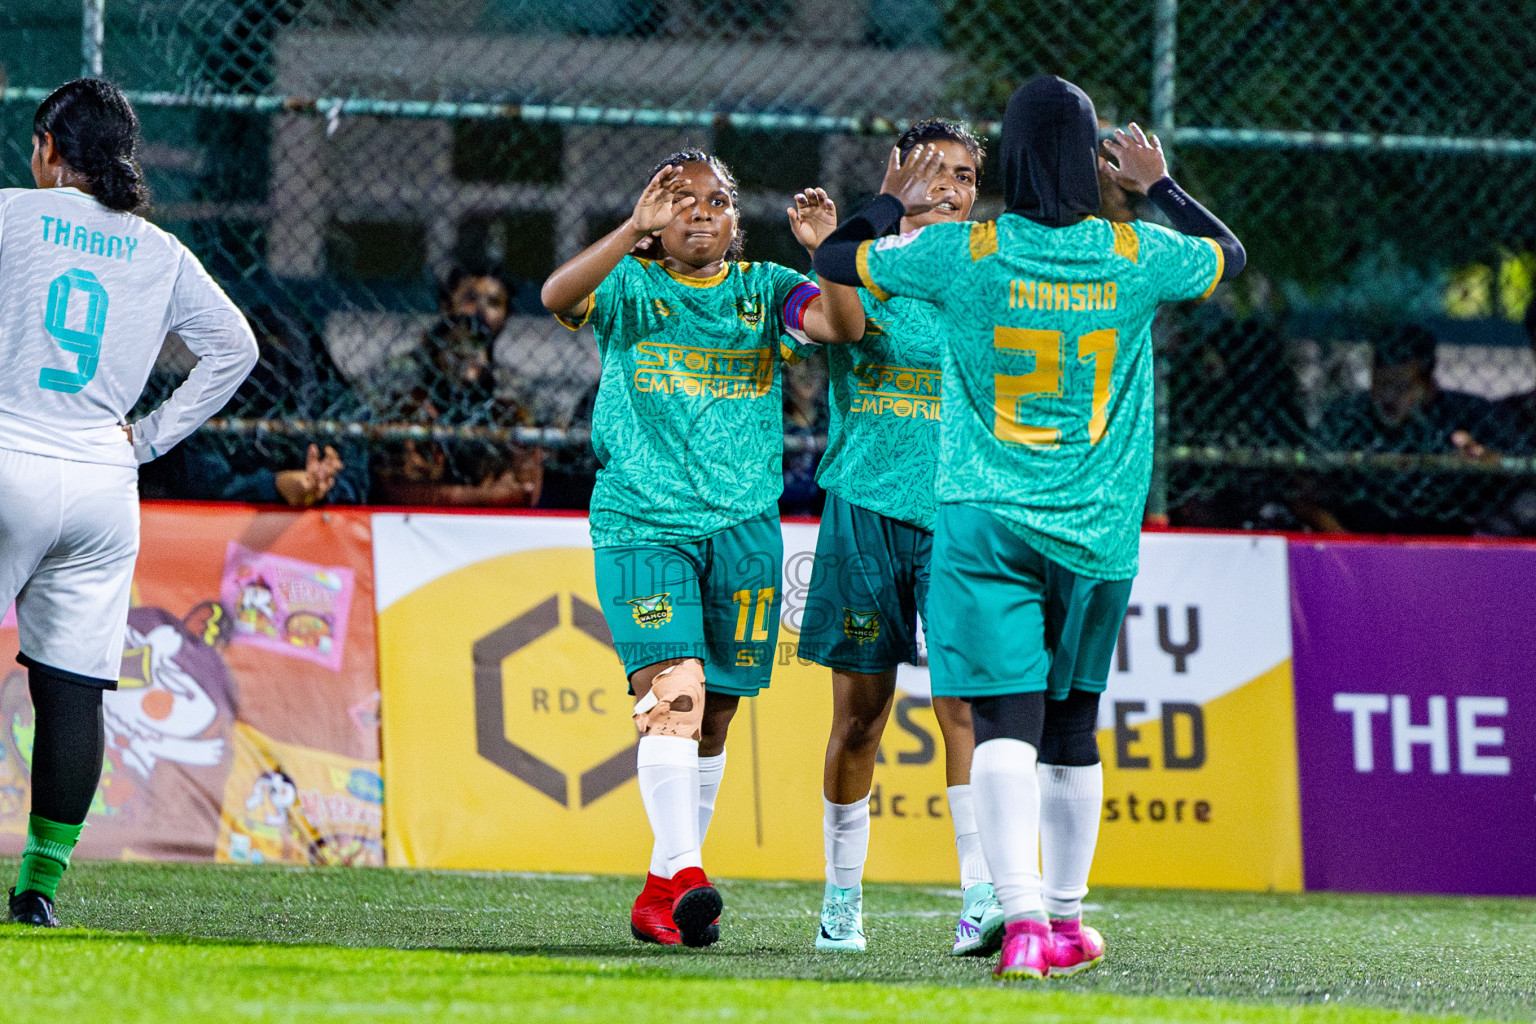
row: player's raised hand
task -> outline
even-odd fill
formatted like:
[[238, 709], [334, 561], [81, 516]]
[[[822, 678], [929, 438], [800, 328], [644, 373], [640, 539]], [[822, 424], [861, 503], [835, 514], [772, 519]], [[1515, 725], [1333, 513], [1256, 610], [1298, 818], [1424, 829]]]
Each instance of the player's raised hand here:
[[1155, 135], [1149, 136], [1133, 121], [1127, 130], [1116, 129], [1112, 138], [1105, 140], [1104, 147], [1114, 158], [1113, 162], [1100, 158], [1101, 169], [1117, 184], [1128, 191], [1143, 195], [1160, 179], [1169, 175], [1160, 140]]
[[900, 199], [908, 216], [927, 212], [937, 205], [938, 200], [929, 195], [930, 186], [940, 173], [943, 157], [937, 146], [930, 143], [912, 147], [904, 163], [901, 159], [899, 148], [893, 147], [880, 191]]
[[824, 189], [811, 188], [795, 195], [795, 206], [786, 210], [795, 237], [805, 249], [813, 255], [819, 246], [837, 226], [837, 214], [835, 205]]
[[681, 194], [691, 180], [683, 176], [683, 168], [678, 165], [669, 165], [656, 173], [640, 196], [630, 218], [631, 226], [635, 232], [647, 235], [661, 230], [695, 203], [695, 198]]

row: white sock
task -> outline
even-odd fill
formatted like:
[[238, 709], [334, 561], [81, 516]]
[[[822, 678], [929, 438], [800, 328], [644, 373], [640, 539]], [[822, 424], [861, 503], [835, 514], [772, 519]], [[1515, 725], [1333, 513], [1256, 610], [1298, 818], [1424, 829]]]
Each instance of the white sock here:
[[824, 798], [824, 848], [827, 880], [839, 888], [848, 889], [860, 885], [868, 850], [870, 827], [868, 795], [860, 800], [847, 804], [836, 804]]
[[641, 736], [638, 746], [637, 763], [639, 785], [644, 805], [655, 838], [650, 871], [660, 877], [671, 878], [679, 869], [702, 866], [698, 835], [699, 763], [697, 741], [680, 737], [660, 736]]
[[720, 754], [710, 757], [698, 757], [699, 777], [699, 839], [701, 848], [706, 837], [714, 812], [718, 791], [722, 781], [726, 762], [726, 753], [723, 749]]
[[969, 784], [947, 786], [947, 798], [954, 830], [960, 873], [961, 889], [968, 889], [975, 884], [991, 882], [978, 832], [972, 792]]
[[1081, 913], [1081, 904], [1088, 891], [1087, 881], [1094, 855], [1100, 822], [1103, 797], [1103, 764], [1087, 766], [1065, 766], [1040, 764], [1039, 770], [1042, 889], [1044, 907], [1052, 918], [1078, 918]]
[[1038, 863], [1040, 794], [1036, 770], [1037, 750], [1031, 745], [1016, 739], [993, 739], [977, 745], [973, 757], [971, 777], [981, 844], [1006, 921], [1010, 923], [1030, 919], [1045, 920]]

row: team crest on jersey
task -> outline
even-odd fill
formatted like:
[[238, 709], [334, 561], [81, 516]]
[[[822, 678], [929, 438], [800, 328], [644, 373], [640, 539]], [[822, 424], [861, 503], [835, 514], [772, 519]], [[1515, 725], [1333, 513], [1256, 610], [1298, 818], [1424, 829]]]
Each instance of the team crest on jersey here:
[[882, 322], [872, 318], [866, 318], [865, 336], [885, 336], [888, 332], [887, 327]]
[[737, 311], [739, 319], [748, 327], [755, 330], [760, 326], [764, 316], [763, 304], [758, 296], [752, 296], [737, 304]]
[[659, 594], [627, 601], [632, 607], [632, 613], [635, 621], [641, 628], [659, 628], [671, 621], [673, 610], [669, 591]]
[[844, 612], [843, 630], [846, 636], [861, 645], [877, 640], [880, 634], [879, 612], [861, 613], [845, 607]]
[[668, 305], [661, 299], [653, 299], [654, 310], [657, 314], [663, 317], [671, 317], [672, 311]]

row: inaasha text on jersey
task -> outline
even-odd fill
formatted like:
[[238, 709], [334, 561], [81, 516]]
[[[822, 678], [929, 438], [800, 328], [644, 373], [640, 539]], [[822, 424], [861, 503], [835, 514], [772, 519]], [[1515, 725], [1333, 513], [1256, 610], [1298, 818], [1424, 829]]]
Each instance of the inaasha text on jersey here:
[[99, 231], [88, 231], [83, 225], [73, 225], [65, 219], [42, 215], [44, 241], [51, 240], [58, 245], [72, 248], [90, 254], [112, 259], [121, 259], [131, 263], [133, 254], [139, 240], [131, 236], [106, 235]]

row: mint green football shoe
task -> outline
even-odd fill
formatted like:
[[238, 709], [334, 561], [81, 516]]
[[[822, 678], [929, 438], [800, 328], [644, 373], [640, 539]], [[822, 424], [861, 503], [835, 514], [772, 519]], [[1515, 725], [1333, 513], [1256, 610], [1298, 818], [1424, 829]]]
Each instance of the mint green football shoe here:
[[952, 956], [970, 956], [989, 955], [1001, 947], [1005, 926], [1003, 910], [990, 883], [977, 883], [964, 890], [962, 910], [957, 924]]
[[821, 911], [819, 932], [815, 944], [816, 950], [828, 950], [862, 952], [867, 948], [862, 919], [862, 885], [847, 889], [839, 888], [829, 881], [825, 886], [823, 907]]

